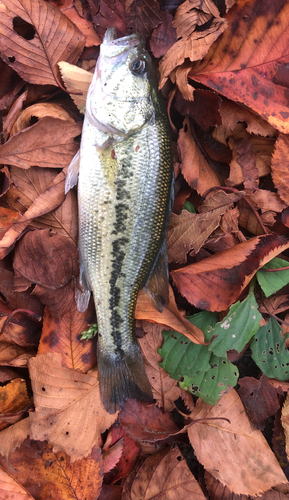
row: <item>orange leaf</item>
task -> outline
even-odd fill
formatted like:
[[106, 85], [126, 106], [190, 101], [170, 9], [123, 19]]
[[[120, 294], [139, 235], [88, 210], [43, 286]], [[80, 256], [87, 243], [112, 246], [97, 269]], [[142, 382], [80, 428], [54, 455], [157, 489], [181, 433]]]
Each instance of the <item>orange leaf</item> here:
[[7, 500], [11, 500], [15, 499], [22, 500], [33, 500], [33, 497], [26, 491], [24, 487], [17, 483], [17, 481], [13, 479], [10, 475], [1, 468], [0, 469], [0, 498]]
[[172, 278], [180, 292], [186, 297], [189, 302], [201, 309], [212, 311], [221, 311], [225, 310], [238, 299], [242, 290], [246, 287], [260, 267], [264, 265], [283, 251], [289, 247], [289, 242], [283, 237], [276, 235], [264, 235], [266, 236], [254, 237], [249, 240], [222, 252], [216, 254], [201, 261], [171, 272]]
[[4, 0], [0, 6], [0, 35], [1, 55], [2, 59], [16, 71], [22, 78], [30, 83], [44, 85], [58, 85], [57, 74], [57, 63], [62, 60], [72, 63], [76, 63], [84, 45], [85, 37], [71, 21], [54, 6], [42, 0]]
[[289, 182], [288, 167], [289, 143], [289, 139], [287, 135], [280, 134], [276, 142], [274, 151], [272, 159], [272, 178], [275, 186], [281, 199], [289, 206]]
[[288, 85], [288, 74], [287, 67], [289, 60], [288, 52], [289, 46], [288, 26], [289, 12], [289, 3], [285, 0], [279, 0], [277, 10], [271, 0], [240, 0], [227, 14], [228, 27], [201, 62], [195, 63], [190, 73], [189, 77], [215, 90], [233, 100], [244, 104], [260, 115], [281, 132], [289, 133]]
[[192, 135], [191, 131], [189, 118], [185, 118], [182, 128], [179, 133], [178, 144], [178, 148], [181, 158], [181, 171], [187, 183], [201, 195], [203, 195], [206, 191], [212, 187], [221, 185], [217, 176], [199, 149]]
[[178, 310], [171, 287], [169, 287], [169, 304], [161, 313], [155, 308], [152, 302], [145, 293], [145, 292], [141, 290], [138, 295], [135, 313], [135, 319], [146, 320], [154, 323], [158, 323], [168, 327], [168, 328], [176, 330], [186, 336], [191, 341], [198, 344], [204, 342], [204, 335], [202, 331], [184, 318]]
[[56, 352], [62, 354], [62, 365], [68, 368], [74, 369], [85, 373], [96, 365], [96, 338], [89, 340], [81, 340], [80, 335], [83, 331], [87, 330], [95, 318], [94, 311], [91, 305], [85, 312], [79, 312], [74, 301], [69, 311], [57, 318], [53, 318], [47, 309], [45, 313], [41, 338], [38, 350], [38, 354], [42, 354]]
[[[73, 500], [82, 498], [93, 499], [98, 498], [102, 483], [102, 464], [100, 448], [94, 447], [90, 455], [73, 463], [69, 456], [62, 451], [54, 453], [50, 443], [33, 441], [28, 438], [11, 456], [8, 463], [1, 458], [1, 465], [17, 483], [20, 483], [34, 498], [43, 499], [53, 498], [59, 500]], [[21, 500], [21, 496], [15, 496], [14, 499]], [[27, 499], [33, 498], [29, 496]]]

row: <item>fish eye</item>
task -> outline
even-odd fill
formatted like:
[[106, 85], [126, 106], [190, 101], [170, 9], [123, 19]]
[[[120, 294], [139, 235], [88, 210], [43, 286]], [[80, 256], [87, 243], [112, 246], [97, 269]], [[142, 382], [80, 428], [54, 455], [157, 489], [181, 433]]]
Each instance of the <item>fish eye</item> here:
[[130, 65], [130, 69], [132, 73], [133, 74], [137, 76], [140, 75], [144, 74], [146, 69], [146, 64], [144, 60], [142, 59], [137, 59], [133, 61], [132, 62]]

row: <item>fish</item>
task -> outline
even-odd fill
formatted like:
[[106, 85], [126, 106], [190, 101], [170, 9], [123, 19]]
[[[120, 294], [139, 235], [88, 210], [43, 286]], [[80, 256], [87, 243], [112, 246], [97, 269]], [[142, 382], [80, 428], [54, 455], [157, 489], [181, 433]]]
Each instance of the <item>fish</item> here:
[[168, 301], [168, 267], [166, 233], [174, 196], [174, 184], [170, 130], [166, 110], [159, 91], [150, 56], [145, 47], [144, 41], [139, 33], [118, 38], [115, 28], [108, 28], [103, 39], [95, 70], [87, 96], [80, 150], [69, 166], [66, 181], [66, 192], [78, 183], [79, 237], [80, 274], [75, 296], [78, 310], [86, 311], [92, 291], [97, 315], [98, 333], [97, 361], [101, 398], [106, 411], [112, 414], [122, 407], [127, 398], [153, 402], [153, 396], [135, 333], [134, 316], [138, 291], [143, 288], [160, 312]]

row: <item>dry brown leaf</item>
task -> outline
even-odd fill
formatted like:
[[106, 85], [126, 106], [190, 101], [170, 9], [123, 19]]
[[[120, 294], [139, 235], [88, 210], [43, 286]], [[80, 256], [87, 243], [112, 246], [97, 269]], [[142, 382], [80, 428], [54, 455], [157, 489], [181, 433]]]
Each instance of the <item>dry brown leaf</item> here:
[[179, 133], [178, 144], [178, 148], [181, 160], [181, 171], [187, 183], [201, 195], [202, 195], [209, 189], [215, 186], [219, 186], [220, 184], [218, 177], [208, 163], [198, 147], [192, 135], [191, 131], [189, 118], [185, 118], [182, 128]]
[[27, 492], [23, 486], [22, 486], [15, 480], [6, 472], [0, 467], [0, 498], [4, 500], [11, 500], [15, 499], [20, 500], [33, 500], [33, 497]]
[[222, 119], [222, 123], [225, 128], [232, 131], [236, 128], [239, 122], [246, 122], [247, 124], [246, 129], [248, 133], [258, 135], [264, 137], [274, 137], [276, 134], [276, 129], [272, 127], [269, 123], [253, 112], [248, 108], [240, 105], [236, 102], [223, 98], [220, 107], [219, 111]]
[[275, 186], [281, 199], [289, 206], [289, 185], [288, 166], [289, 144], [289, 136], [280, 133], [275, 145], [275, 149], [272, 158], [272, 178]]
[[14, 344], [9, 343], [5, 341], [0, 341], [0, 365], [4, 366], [21, 367], [27, 367], [28, 360], [32, 357], [36, 355], [35, 350], [21, 347]]
[[[78, 108], [80, 112], [84, 114], [86, 106], [86, 100], [88, 89], [93, 77], [93, 73], [87, 71], [77, 66], [68, 63], [64, 61], [58, 63], [63, 81], [68, 92], [72, 92], [71, 96], [74, 102]], [[77, 93], [81, 93], [81, 95], [76, 95]]]
[[[185, 72], [185, 80], [187, 83], [187, 75], [191, 68], [191, 64], [186, 67], [184, 63], [187, 58], [192, 62], [200, 60], [207, 54], [210, 47], [215, 41], [224, 31], [227, 27], [227, 21], [217, 16], [212, 22], [209, 28], [204, 31], [194, 31], [191, 35], [183, 37], [174, 44], [168, 51], [161, 62], [159, 67], [161, 76], [160, 81], [160, 88], [163, 87], [170, 75], [175, 69], [178, 66], [182, 65], [176, 79], [182, 93], [186, 99], [193, 99], [193, 88], [181, 83], [183, 79], [181, 73]], [[186, 4], [190, 10], [191, 2], [187, 1]]]
[[217, 405], [212, 406], [199, 399], [190, 417], [194, 420], [206, 418], [216, 418], [229, 419], [229, 422], [225, 420], [213, 420], [196, 423], [188, 428], [188, 435], [198, 460], [205, 468], [210, 473], [234, 493], [255, 496], [279, 484], [287, 483], [287, 480], [275, 456], [261, 432], [252, 425], [247, 415], [240, 399], [235, 390], [231, 388], [230, 393], [223, 395]]
[[76, 247], [69, 239], [62, 236], [47, 229], [28, 232], [20, 241], [15, 252], [14, 262], [15, 278], [15, 288], [26, 290], [33, 283], [54, 290], [65, 287], [73, 278], [78, 276], [78, 253]]
[[88, 375], [63, 367], [61, 361], [61, 354], [55, 353], [47, 353], [32, 358], [29, 363], [29, 371], [31, 379], [35, 406], [35, 412], [29, 414], [31, 429], [31, 438], [40, 441], [47, 440], [52, 444], [55, 451], [64, 450], [73, 461], [88, 455], [96, 444], [97, 445], [101, 434], [113, 424], [117, 417], [117, 413], [113, 415], [108, 414], [103, 406], [100, 395], [99, 383], [95, 373]]
[[178, 448], [169, 450], [165, 449], [147, 458], [138, 471], [133, 481], [130, 492], [131, 500], [149, 500], [158, 497], [164, 500], [190, 498], [197, 500], [205, 500], [205, 497], [197, 481], [192, 474]]
[[245, 139], [239, 139], [234, 142], [235, 148], [238, 154], [237, 160], [242, 170], [242, 174], [243, 178], [244, 186], [246, 190], [254, 190], [258, 188], [259, 184], [259, 174], [258, 170], [256, 166], [256, 160], [251, 143]]
[[141, 325], [146, 334], [143, 338], [139, 339], [139, 343], [142, 352], [147, 375], [152, 389], [154, 398], [159, 406], [165, 411], [172, 411], [175, 407], [174, 401], [178, 399], [182, 392], [176, 380], [173, 380], [163, 368], [159, 364], [163, 358], [158, 353], [157, 349], [161, 348], [163, 341], [162, 331], [164, 328], [160, 325], [156, 325], [143, 321]]
[[[34, 84], [47, 85], [58, 85], [57, 70], [57, 63], [62, 60], [71, 63], [76, 63], [84, 45], [84, 36], [73, 23], [54, 6], [42, 0], [2, 0], [0, 4], [0, 33], [1, 55], [2, 59], [16, 71], [24, 80]], [[13, 22], [18, 19], [19, 27]], [[22, 35], [24, 28], [26, 33]]]
[[23, 110], [20, 115], [15, 122], [12, 128], [11, 132], [11, 136], [15, 135], [22, 130], [30, 127], [32, 117], [39, 120], [43, 118], [48, 116], [67, 121], [73, 124], [75, 123], [74, 119], [71, 116], [61, 105], [53, 103], [37, 103]]
[[173, 17], [170, 13], [165, 11], [166, 12], [162, 12], [162, 21], [158, 27], [153, 30], [150, 40], [150, 48], [153, 54], [156, 58], [162, 57], [177, 40], [176, 30], [172, 24]]
[[41, 338], [38, 350], [38, 354], [42, 354], [56, 352], [62, 354], [62, 365], [68, 368], [76, 370], [85, 373], [96, 365], [96, 338], [89, 340], [81, 340], [80, 336], [82, 332], [86, 331], [96, 319], [92, 305], [84, 312], [79, 312], [74, 302], [67, 313], [57, 318], [53, 318], [47, 309], [45, 313]]
[[231, 186], [236, 186], [242, 184], [244, 180], [241, 166], [238, 161], [239, 154], [236, 149], [235, 142], [242, 138], [250, 143], [252, 148], [252, 152], [256, 162], [256, 166], [260, 178], [271, 173], [271, 158], [274, 148], [275, 138], [265, 137], [267, 138], [250, 135], [245, 128], [244, 123], [238, 123], [232, 132], [222, 126], [220, 127], [216, 127], [212, 134], [215, 139], [225, 145], [229, 145], [232, 151], [232, 159], [230, 163], [230, 174], [229, 179], [226, 180], [226, 185]]
[[[62, 204], [62, 208], [60, 213], [65, 210], [66, 206], [74, 202], [75, 209], [75, 195], [69, 195], [65, 208], [63, 205], [65, 198], [64, 189], [66, 176], [62, 171], [54, 177], [50, 185], [34, 199], [32, 203], [25, 213], [20, 217], [6, 233], [0, 242], [0, 258], [5, 257], [13, 247], [16, 241], [28, 225], [39, 227], [43, 227], [43, 219], [37, 224], [33, 224], [33, 220], [53, 211], [54, 212], [46, 217], [47, 222], [44, 227], [50, 226], [49, 222], [52, 220], [51, 228], [61, 229], [57, 232], [66, 236], [70, 236], [75, 242], [77, 229], [72, 222], [71, 213], [67, 219], [62, 221], [67, 224], [68, 228], [66, 231], [64, 226], [61, 222], [61, 217], [57, 217], [58, 213], [54, 210]], [[29, 178], [29, 174], [37, 172], [39, 174], [38, 167], [34, 167], [33, 171], [26, 174], [21, 172], [20, 177], [26, 177], [26, 182]], [[45, 184], [46, 175], [37, 175], [37, 178], [42, 180], [41, 185]], [[68, 231], [72, 231], [72, 236]], [[34, 185], [34, 189], [38, 187]]]
[[151, 301], [143, 290], [140, 290], [137, 301], [135, 313], [135, 319], [140, 320], [145, 320], [163, 325], [171, 329], [178, 331], [187, 337], [191, 341], [195, 343], [204, 343], [204, 335], [202, 331], [191, 323], [181, 315], [177, 308], [173, 292], [171, 287], [169, 287], [169, 303], [167, 307], [165, 307], [162, 313], [156, 309]]
[[13, 425], [4, 430], [0, 434], [0, 453], [8, 462], [10, 456], [16, 448], [20, 446], [23, 441], [28, 437], [30, 432], [30, 428], [29, 419], [25, 418], [25, 419], [21, 420]]
[[[57, 203], [64, 197], [64, 189], [65, 175], [61, 171], [57, 176], [54, 169], [42, 169], [39, 167], [32, 167], [27, 171], [15, 167], [11, 167], [11, 177], [12, 185], [6, 197], [10, 207], [23, 213], [29, 223], [29, 226], [41, 229], [51, 228], [56, 232], [72, 239], [76, 243], [78, 228], [77, 205], [76, 193], [72, 190], [69, 191], [59, 207], [54, 210], [47, 212], [53, 205], [57, 207]], [[36, 219], [32, 219], [32, 213], [39, 214]], [[27, 212], [30, 208], [31, 218], [27, 217]], [[15, 225], [14, 229], [19, 232], [19, 227]], [[45, 213], [40, 216], [41, 210]], [[49, 199], [45, 204], [45, 198]]]
[[270, 210], [278, 213], [283, 211], [288, 206], [280, 198], [278, 194], [268, 190], [262, 189], [258, 189], [251, 193], [247, 195], [247, 196], [254, 206], [261, 210], [263, 212]]
[[0, 147], [0, 162], [3, 164], [14, 165], [26, 169], [36, 165], [41, 167], [62, 168], [68, 166], [80, 146], [73, 140], [81, 133], [81, 124], [73, 123], [69, 121], [51, 117], [44, 117], [37, 123], [13, 136], [8, 142]]
[[181, 4], [176, 11], [173, 22], [173, 26], [177, 29], [177, 38], [186, 37], [190, 36], [195, 30], [197, 26], [201, 26], [209, 21], [214, 17], [217, 18], [220, 14], [218, 9], [215, 4], [212, 0], [206, 0], [205, 2], [200, 0], [187, 0]]
[[30, 405], [30, 400], [27, 393], [27, 388], [26, 383], [24, 379], [17, 378], [12, 380], [7, 384], [0, 388], [0, 419], [3, 414], [9, 414], [16, 413], [26, 408]]
[[60, 9], [80, 31], [85, 37], [85, 46], [88, 47], [96, 46], [100, 45], [101, 41], [100, 37], [99, 37], [95, 31], [92, 21], [80, 16], [74, 4], [68, 8], [64, 7]]
[[282, 410], [282, 415], [281, 420], [285, 435], [286, 445], [286, 449], [287, 459], [289, 456], [289, 397], [288, 392]]
[[3, 122], [3, 128], [4, 142], [6, 141], [10, 134], [15, 122], [18, 118], [21, 111], [23, 107], [23, 105], [27, 97], [27, 90], [26, 90], [18, 97], [12, 105], [8, 113]]
[[[210, 499], [215, 500], [250, 500], [253, 498], [246, 495], [238, 495], [232, 492], [212, 475], [206, 471], [205, 472], [204, 477], [207, 491]], [[258, 497], [258, 500], [261, 500], [262, 497]]]
[[187, 263], [187, 253], [193, 249], [196, 254], [199, 251], [208, 237], [219, 225], [221, 219], [221, 215], [225, 212], [226, 208], [222, 207], [221, 208], [200, 214], [191, 213], [185, 210], [179, 215], [172, 214], [167, 237], [169, 262], [183, 263]]
[[252, 234], [256, 236], [264, 234], [264, 229], [256, 215], [252, 209], [245, 200], [241, 200], [238, 204], [239, 214], [239, 223], [240, 227], [244, 228]]

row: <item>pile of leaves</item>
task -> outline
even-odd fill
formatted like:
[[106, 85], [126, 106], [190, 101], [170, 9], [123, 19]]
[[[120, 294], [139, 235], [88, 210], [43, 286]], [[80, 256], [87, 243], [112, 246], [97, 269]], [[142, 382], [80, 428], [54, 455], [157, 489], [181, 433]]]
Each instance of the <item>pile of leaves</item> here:
[[[289, 100], [289, 3], [285, 0], [175, 0], [86, 0], [54, 0], [0, 0], [0, 108], [1, 112], [0, 179], [0, 497], [7, 499], [123, 499], [178, 498], [242, 500], [255, 498], [283, 500], [288, 497], [289, 371], [288, 335], [289, 331]], [[84, 314], [77, 310], [73, 293], [79, 272], [77, 245], [77, 195], [72, 189], [65, 197], [64, 186], [68, 166], [79, 147], [86, 95], [105, 30], [112, 25], [116, 27], [120, 36], [140, 31], [152, 56], [171, 121], [176, 183], [176, 197], [167, 237], [170, 267], [170, 301], [160, 314], [142, 290], [139, 294], [136, 311], [136, 329], [156, 404], [145, 404], [129, 399], [118, 414], [108, 415], [101, 403], [97, 373], [96, 338], [81, 339], [96, 321], [93, 300]]]

